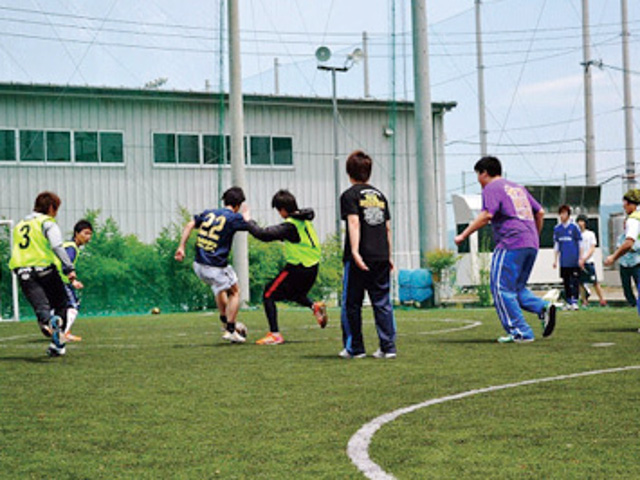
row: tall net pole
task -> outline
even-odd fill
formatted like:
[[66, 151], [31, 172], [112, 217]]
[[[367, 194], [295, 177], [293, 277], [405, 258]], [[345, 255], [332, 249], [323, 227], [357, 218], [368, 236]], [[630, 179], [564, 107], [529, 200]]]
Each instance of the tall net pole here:
[[[2, 317], [2, 299], [0, 299], [0, 321], [19, 321], [19, 302], [18, 285], [17, 276], [11, 271], [11, 285], [12, 303], [13, 317], [6, 319]], [[9, 252], [12, 252], [13, 248], [13, 238], [12, 231], [14, 222], [11, 220], [0, 220], [0, 226], [5, 225], [8, 231], [9, 245]]]

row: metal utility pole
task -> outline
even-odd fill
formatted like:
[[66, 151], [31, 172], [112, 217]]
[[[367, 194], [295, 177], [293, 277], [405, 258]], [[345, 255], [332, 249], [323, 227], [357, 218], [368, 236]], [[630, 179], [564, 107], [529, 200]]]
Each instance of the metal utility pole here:
[[589, 13], [589, 5], [588, 0], [582, 0], [582, 28], [583, 50], [583, 61], [581, 64], [584, 68], [584, 98], [585, 120], [585, 141], [586, 145], [585, 160], [586, 185], [597, 185], [595, 158], [595, 143], [593, 113], [592, 83], [591, 68], [596, 62], [591, 59]]
[[[243, 98], [242, 94], [239, 14], [238, 0], [228, 0], [229, 46], [229, 63], [230, 85], [229, 102], [231, 129], [231, 182], [233, 186], [239, 187], [246, 191], [244, 156]], [[246, 233], [239, 232], [235, 237], [233, 249], [234, 257], [234, 267], [237, 273], [241, 295], [241, 303], [246, 304], [249, 298], [248, 238]]]
[[625, 142], [626, 166], [625, 170], [626, 178], [626, 185], [627, 189], [636, 188], [634, 153], [633, 124], [633, 110], [631, 92], [631, 86], [629, 58], [629, 48], [628, 41], [630, 34], [628, 26], [628, 15], [627, 0], [621, 0], [622, 32], [622, 49], [623, 71], [624, 104], [625, 134]]
[[485, 106], [484, 71], [482, 41], [481, 18], [481, 0], [475, 0], [476, 41], [477, 61], [477, 73], [478, 95], [479, 127], [480, 151], [481, 158], [487, 156], [487, 138], [486, 117]]
[[279, 60], [276, 56], [274, 59], [274, 92], [277, 96], [278, 95], [280, 94], [279, 81]]
[[[337, 98], [337, 81], [336, 76], [337, 72], [346, 72], [357, 62], [362, 58], [363, 53], [361, 49], [357, 48], [348, 56], [342, 67], [325, 65], [317, 65], [318, 70], [331, 72], [332, 78], [332, 96], [333, 118], [333, 132], [334, 174], [335, 219], [335, 232], [338, 237], [341, 231], [340, 204], [339, 206], [340, 190], [340, 164], [339, 153], [338, 132], [339, 118]], [[315, 54], [319, 61], [325, 61], [329, 59], [330, 55], [330, 51], [325, 47], [320, 47]], [[318, 58], [318, 52], [324, 50], [323, 54], [327, 57]]]
[[370, 98], [369, 81], [369, 73], [368, 50], [368, 35], [366, 31], [362, 35], [363, 62], [364, 80], [364, 98]]
[[416, 150], [418, 182], [418, 205], [420, 248], [420, 263], [424, 265], [426, 251], [438, 248], [437, 221], [438, 223], [437, 199], [433, 142], [433, 126], [431, 106], [430, 79], [429, 75], [426, 0], [412, 0], [413, 61], [414, 65]]
[[335, 217], [335, 231], [336, 235], [340, 235], [341, 229], [340, 204], [339, 201], [341, 193], [340, 190], [340, 167], [338, 135], [338, 127], [339, 119], [337, 99], [336, 71], [347, 71], [346, 68], [320, 66], [319, 69], [331, 70], [332, 80], [332, 96], [333, 118], [333, 143], [334, 163], [333, 167], [334, 179]]

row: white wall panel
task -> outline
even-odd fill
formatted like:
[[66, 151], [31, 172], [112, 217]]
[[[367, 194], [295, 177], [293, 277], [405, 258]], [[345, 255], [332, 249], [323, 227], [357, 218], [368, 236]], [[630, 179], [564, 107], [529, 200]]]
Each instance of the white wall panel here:
[[[0, 128], [83, 130], [116, 130], [124, 133], [124, 165], [31, 165], [0, 161], [0, 216], [16, 219], [28, 214], [37, 193], [48, 188], [56, 192], [64, 199], [59, 219], [65, 233], [89, 209], [100, 209], [102, 219], [112, 216], [125, 233], [136, 233], [143, 241], [152, 241], [162, 228], [173, 222], [182, 222], [178, 215], [179, 207], [185, 207], [192, 213], [219, 205], [218, 177], [222, 176], [222, 191], [230, 186], [230, 169], [205, 166], [158, 166], [153, 164], [152, 136], [154, 132], [218, 134], [219, 104], [213, 96], [175, 92], [151, 93], [112, 89], [84, 92], [82, 88], [62, 89], [39, 87], [17, 89], [0, 85]], [[316, 212], [316, 223], [321, 239], [334, 231], [333, 124], [331, 102], [326, 99], [292, 99], [269, 97], [249, 98], [245, 99], [245, 135], [286, 136], [293, 138], [293, 168], [246, 167], [247, 195], [254, 218], [263, 223], [276, 223], [281, 219], [271, 208], [271, 197], [280, 188], [288, 188], [297, 196], [300, 207], [312, 207]], [[341, 192], [350, 186], [343, 166], [348, 153], [358, 148], [364, 148], [374, 159], [372, 183], [382, 190], [394, 205], [396, 259], [400, 268], [418, 267], [417, 193], [412, 112], [409, 105], [401, 105], [398, 111], [396, 131], [396, 197], [392, 199], [391, 138], [383, 136], [383, 129], [388, 123], [389, 108], [382, 102], [360, 101], [341, 101], [339, 105], [341, 122], [345, 126], [339, 130], [340, 186]]]

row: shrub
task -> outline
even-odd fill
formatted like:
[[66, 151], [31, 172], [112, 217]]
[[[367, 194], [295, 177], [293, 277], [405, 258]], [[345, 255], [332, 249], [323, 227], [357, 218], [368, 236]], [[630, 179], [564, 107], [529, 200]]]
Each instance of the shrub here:
[[437, 283], [441, 278], [442, 272], [451, 268], [455, 265], [459, 258], [454, 251], [445, 249], [436, 249], [430, 251], [425, 254], [426, 265], [432, 272], [434, 276], [434, 279]]

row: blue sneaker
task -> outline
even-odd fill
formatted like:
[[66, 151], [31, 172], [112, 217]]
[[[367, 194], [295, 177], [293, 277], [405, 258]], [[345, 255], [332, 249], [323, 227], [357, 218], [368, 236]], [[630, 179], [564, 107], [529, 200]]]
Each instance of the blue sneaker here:
[[49, 323], [52, 333], [51, 337], [52, 339], [52, 343], [60, 350], [64, 349], [65, 345], [61, 333], [62, 321], [61, 317], [55, 315], [50, 318]]

